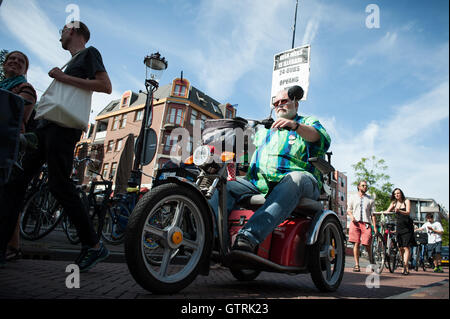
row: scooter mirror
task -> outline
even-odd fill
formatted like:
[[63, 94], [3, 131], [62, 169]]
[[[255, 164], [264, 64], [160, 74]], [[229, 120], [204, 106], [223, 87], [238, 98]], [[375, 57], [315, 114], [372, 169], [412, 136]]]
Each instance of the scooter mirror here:
[[296, 85], [291, 87], [288, 90], [288, 96], [291, 100], [295, 100], [294, 99], [298, 101], [302, 99], [304, 94], [304, 91], [300, 86]]

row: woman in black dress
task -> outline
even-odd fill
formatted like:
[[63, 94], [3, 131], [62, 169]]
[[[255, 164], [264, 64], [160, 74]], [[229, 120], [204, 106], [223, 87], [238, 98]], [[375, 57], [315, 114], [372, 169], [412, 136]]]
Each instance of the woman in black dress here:
[[400, 249], [400, 253], [403, 259], [403, 270], [402, 275], [409, 275], [408, 262], [410, 258], [410, 247], [415, 246], [414, 233], [414, 227], [413, 222], [410, 216], [410, 211], [411, 205], [409, 200], [405, 198], [404, 193], [398, 187], [392, 192], [391, 199], [391, 203], [387, 211], [392, 211], [396, 213], [397, 219], [397, 241]]

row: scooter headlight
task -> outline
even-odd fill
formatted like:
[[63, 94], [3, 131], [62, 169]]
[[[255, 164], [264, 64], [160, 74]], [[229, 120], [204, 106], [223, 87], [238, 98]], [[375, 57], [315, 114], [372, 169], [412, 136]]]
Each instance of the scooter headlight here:
[[193, 161], [196, 166], [201, 166], [209, 162], [211, 157], [212, 152], [211, 147], [207, 146], [208, 145], [204, 145], [199, 147], [194, 151], [193, 157]]

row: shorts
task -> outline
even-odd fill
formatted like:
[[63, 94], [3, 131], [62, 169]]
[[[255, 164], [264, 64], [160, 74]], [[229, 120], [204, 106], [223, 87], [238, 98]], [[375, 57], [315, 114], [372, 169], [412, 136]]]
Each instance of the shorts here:
[[427, 245], [428, 257], [429, 258], [435, 255], [436, 254], [441, 254], [442, 241], [438, 241], [440, 242], [432, 243]]
[[370, 227], [366, 227], [367, 224], [363, 222], [352, 222], [350, 223], [349, 234], [349, 242], [358, 243], [359, 245], [359, 243], [366, 246], [370, 245], [372, 237], [372, 228]]

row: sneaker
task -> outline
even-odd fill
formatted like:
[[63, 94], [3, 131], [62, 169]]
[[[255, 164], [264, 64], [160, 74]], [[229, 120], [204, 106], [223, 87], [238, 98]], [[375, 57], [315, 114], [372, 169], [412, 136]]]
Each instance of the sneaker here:
[[252, 242], [249, 238], [241, 234], [238, 234], [233, 245], [232, 249], [235, 250], [241, 250], [253, 253], [255, 253], [257, 249], [257, 244]]
[[88, 250], [91, 247], [87, 246], [82, 246], [80, 253], [75, 260], [75, 262], [74, 263], [78, 265], [85, 256], [86, 255]]
[[99, 262], [104, 260], [108, 257], [110, 253], [108, 249], [100, 242], [100, 247], [99, 249], [89, 248], [78, 264], [79, 268], [80, 268], [80, 272], [85, 272], [92, 268]]
[[439, 273], [443, 273], [444, 272], [441, 267], [436, 267], [434, 270], [434, 272]]

